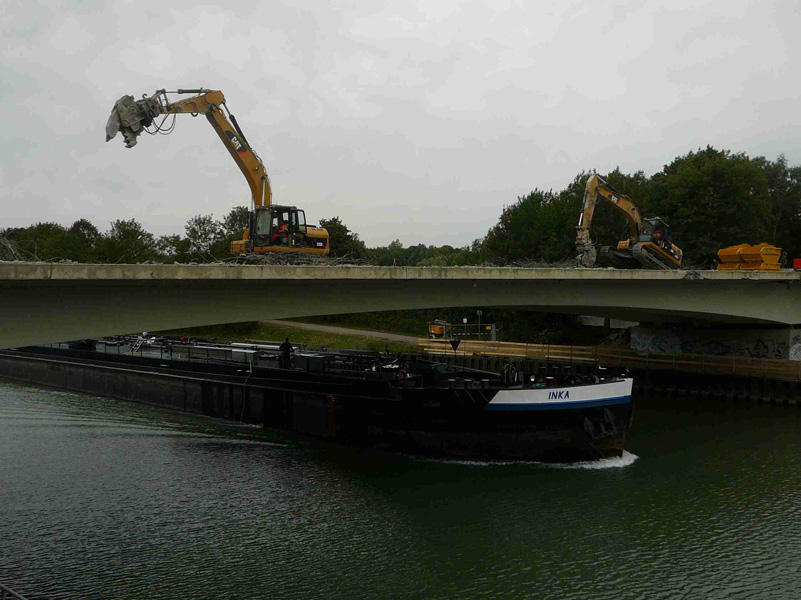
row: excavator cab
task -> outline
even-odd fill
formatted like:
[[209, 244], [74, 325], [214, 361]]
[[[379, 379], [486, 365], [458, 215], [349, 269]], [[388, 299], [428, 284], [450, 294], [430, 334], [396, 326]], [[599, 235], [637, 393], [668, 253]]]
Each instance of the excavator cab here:
[[670, 227], [661, 219], [653, 218], [651, 219], [644, 219], [640, 232], [638, 242], [653, 242], [660, 246], [665, 242], [672, 243], [672, 236]]
[[635, 257], [645, 265], [663, 268], [681, 268], [683, 253], [677, 246], [672, 243], [672, 235], [671, 228], [663, 221], [657, 218], [643, 219], [637, 243], [632, 250]]
[[287, 246], [304, 246], [306, 232], [305, 227], [305, 212], [292, 207], [281, 207], [277, 206], [271, 211], [270, 230], [270, 239], [272, 245]]
[[306, 225], [305, 211], [289, 206], [272, 205], [258, 208], [252, 212], [250, 231], [255, 235], [249, 236], [252, 243], [252, 251], [257, 253], [272, 252], [297, 252], [304, 248], [306, 252], [327, 254], [328, 250], [327, 245], [328, 237], [324, 230]]

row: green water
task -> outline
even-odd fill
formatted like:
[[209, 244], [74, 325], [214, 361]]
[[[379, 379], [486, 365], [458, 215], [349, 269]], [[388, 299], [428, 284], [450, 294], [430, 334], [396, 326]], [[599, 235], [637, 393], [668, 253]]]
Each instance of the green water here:
[[84, 395], [0, 382], [0, 581], [31, 598], [606, 598], [612, 599], [723, 598], [801, 598], [801, 411], [794, 408], [639, 398], [625, 459], [564, 468], [540, 465], [434, 461], [346, 448], [298, 437]]

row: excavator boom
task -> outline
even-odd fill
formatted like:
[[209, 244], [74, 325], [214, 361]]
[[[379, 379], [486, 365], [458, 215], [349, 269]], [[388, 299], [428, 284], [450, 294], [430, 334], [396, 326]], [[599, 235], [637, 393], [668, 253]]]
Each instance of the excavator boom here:
[[198, 95], [173, 102], [169, 101], [166, 90], [159, 90], [153, 95], [137, 101], [131, 96], [123, 96], [115, 105], [106, 127], [106, 141], [113, 139], [118, 131], [122, 133], [128, 148], [136, 146], [138, 136], [150, 126], [154, 124], [154, 120], [161, 115], [188, 113], [193, 115], [204, 114], [246, 179], [251, 190], [253, 207], [268, 206], [272, 204], [271, 191], [268, 175], [260, 158], [250, 146], [235, 119], [229, 112], [230, 120], [226, 116], [227, 109], [223, 92], [201, 89], [184, 90], [179, 88], [174, 94], [194, 93]]
[[[172, 127], [163, 127], [168, 116], [181, 114], [204, 115], [244, 176], [250, 188], [252, 203], [249, 228], [244, 231], [243, 239], [231, 242], [231, 252], [235, 254], [280, 252], [287, 253], [329, 254], [329, 236], [326, 229], [305, 224], [305, 212], [293, 206], [274, 206], [269, 179], [262, 161], [249, 144], [234, 116], [228, 111], [222, 91], [197, 88], [172, 91], [159, 90], [151, 96], [136, 100], [130, 95], [123, 96], [115, 104], [106, 126], [106, 142], [121, 132], [127, 148], [132, 148], [143, 131], [150, 134], [169, 132]], [[194, 94], [171, 103], [167, 94]], [[156, 119], [161, 116], [163, 120], [157, 124]]]

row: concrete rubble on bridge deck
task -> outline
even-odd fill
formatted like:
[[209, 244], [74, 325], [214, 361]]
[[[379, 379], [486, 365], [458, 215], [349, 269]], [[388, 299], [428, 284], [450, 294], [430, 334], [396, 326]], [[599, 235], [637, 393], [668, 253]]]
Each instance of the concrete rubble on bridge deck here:
[[594, 269], [542, 269], [477, 267], [429, 268], [346, 266], [133, 265], [62, 264], [0, 262], [0, 309], [5, 325], [0, 332], [0, 348], [148, 330], [328, 314], [445, 307], [510, 307], [549, 312], [594, 315], [648, 323], [673, 323], [696, 330], [709, 324], [738, 328], [785, 327], [792, 342], [790, 328], [801, 324], [801, 273], [786, 271], [771, 273], [728, 271], [665, 271]]

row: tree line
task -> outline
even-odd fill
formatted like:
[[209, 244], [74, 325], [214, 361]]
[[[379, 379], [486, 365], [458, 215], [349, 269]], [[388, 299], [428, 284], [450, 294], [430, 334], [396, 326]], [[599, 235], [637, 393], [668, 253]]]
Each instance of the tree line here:
[[[632, 199], [645, 217], [661, 217], [672, 227], [674, 241], [684, 252], [686, 265], [711, 268], [718, 249], [735, 244], [767, 242], [782, 248], [789, 257], [801, 257], [801, 166], [789, 166], [783, 155], [775, 161], [708, 147], [678, 157], [649, 178], [641, 171], [626, 174], [617, 169], [603, 177], [615, 188]], [[463, 247], [423, 245], [404, 246], [398, 239], [383, 247], [370, 248], [336, 216], [319, 222], [329, 231], [331, 255], [383, 266], [443, 266], [524, 264], [530, 262], [557, 264], [571, 262], [575, 256], [575, 230], [589, 173], [581, 172], [561, 191], [537, 189], [504, 208], [497, 223], [484, 236]], [[210, 215], [196, 215], [186, 223], [183, 235], [153, 236], [134, 219], [114, 221], [104, 233], [84, 218], [67, 227], [53, 223], [38, 223], [29, 227], [0, 229], [0, 260], [66, 260], [102, 263], [167, 263], [214, 262], [231, 258], [229, 242], [240, 238], [247, 225], [249, 209], [235, 206], [221, 221]], [[610, 207], [600, 203], [596, 210], [590, 235], [600, 245], [614, 245], [629, 232], [626, 221]]]
[[[675, 158], [658, 172], [647, 178], [642, 171], [626, 174], [617, 169], [603, 177], [616, 189], [633, 200], [644, 217], [661, 217], [672, 227], [674, 243], [683, 250], [685, 265], [711, 268], [719, 249], [736, 244], [765, 242], [781, 247], [789, 257], [801, 257], [801, 166], [789, 167], [783, 155], [773, 162], [761, 157], [751, 158], [746, 155], [709, 147]], [[505, 263], [527, 259], [538, 259], [557, 262], [575, 256], [575, 229], [582, 206], [584, 189], [590, 173], [580, 173], [565, 189], [558, 192], [537, 189], [504, 209], [499, 221], [481, 242], [482, 259]], [[628, 234], [628, 225], [613, 207], [602, 203], [597, 206], [590, 236], [600, 245], [614, 245]]]
[[230, 257], [229, 249], [231, 240], [240, 239], [249, 219], [249, 210], [245, 207], [235, 207], [219, 222], [210, 215], [193, 217], [186, 223], [184, 235], [165, 235], [158, 237], [147, 231], [134, 219], [113, 221], [107, 231], [101, 233], [96, 226], [86, 219], [78, 220], [68, 227], [53, 223], [38, 223], [29, 227], [0, 229], [0, 238], [6, 242], [0, 249], [6, 255], [0, 257], [4, 259], [53, 261], [68, 260], [84, 263], [100, 263], [123, 264], [156, 262], [169, 263], [211, 262]]

